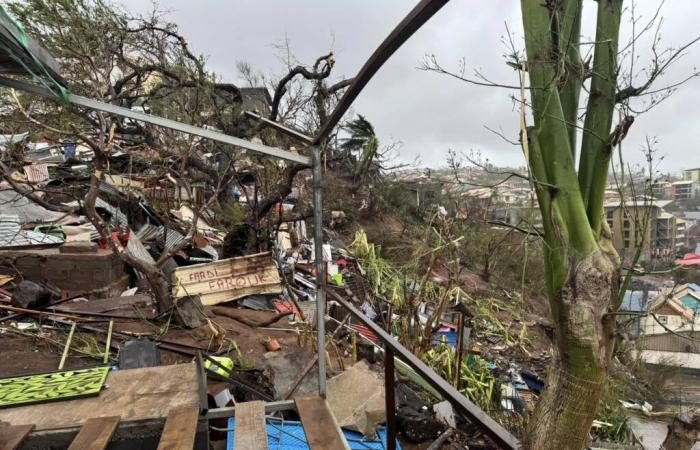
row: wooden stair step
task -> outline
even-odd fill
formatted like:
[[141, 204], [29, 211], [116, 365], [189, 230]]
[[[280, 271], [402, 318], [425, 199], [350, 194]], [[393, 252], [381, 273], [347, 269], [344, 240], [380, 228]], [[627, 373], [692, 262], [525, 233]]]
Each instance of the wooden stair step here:
[[107, 417], [91, 418], [87, 420], [77, 435], [69, 446], [68, 450], [103, 450], [107, 448], [118, 425], [120, 420], [120, 416], [109, 416]]
[[169, 412], [157, 449], [160, 450], [192, 450], [194, 446], [199, 416], [199, 408], [193, 407], [189, 408], [183, 408], [172, 410]]
[[235, 409], [235, 419], [234, 450], [268, 450], [268, 440], [266, 428], [265, 409], [265, 403], [262, 401], [251, 401], [236, 404]]
[[0, 450], [15, 450], [34, 428], [34, 424], [30, 425], [24, 425], [0, 427]]
[[339, 450], [350, 449], [335, 418], [331, 412], [325, 399], [318, 396], [296, 397], [295, 402], [302, 424], [308, 445], [311, 450]]

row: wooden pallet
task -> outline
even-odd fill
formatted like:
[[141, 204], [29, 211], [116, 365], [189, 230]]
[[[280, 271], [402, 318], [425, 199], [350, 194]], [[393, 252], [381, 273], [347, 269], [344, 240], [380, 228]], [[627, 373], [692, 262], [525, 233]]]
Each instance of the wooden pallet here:
[[[199, 417], [199, 408], [183, 408], [171, 411], [168, 415], [158, 446], [158, 450], [193, 450]], [[117, 428], [120, 420], [120, 416], [89, 418], [80, 429], [67, 450], [103, 450], [108, 447]], [[34, 425], [19, 425], [13, 426], [0, 427], [0, 450], [16, 450], [34, 428]], [[264, 405], [262, 414], [264, 427]], [[258, 448], [256, 447], [240, 447], [244, 448]]]

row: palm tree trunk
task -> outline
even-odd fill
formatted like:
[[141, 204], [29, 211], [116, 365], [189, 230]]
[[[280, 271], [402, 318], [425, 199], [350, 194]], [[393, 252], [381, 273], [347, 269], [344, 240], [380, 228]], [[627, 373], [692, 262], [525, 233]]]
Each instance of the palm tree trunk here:
[[554, 292], [556, 298], [553, 304], [556, 327], [556, 346], [553, 364], [548, 375], [547, 387], [539, 401], [538, 407], [529, 422], [524, 442], [525, 448], [533, 450], [579, 450], [585, 446], [596, 409], [604, 390], [613, 347], [614, 319], [608, 313], [616, 305], [619, 286], [619, 274], [615, 261], [601, 249], [571, 264], [566, 282]]

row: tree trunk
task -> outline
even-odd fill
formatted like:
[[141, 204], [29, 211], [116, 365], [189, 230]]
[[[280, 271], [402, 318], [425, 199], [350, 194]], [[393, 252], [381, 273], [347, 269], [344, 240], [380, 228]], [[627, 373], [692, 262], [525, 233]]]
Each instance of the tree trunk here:
[[148, 282], [157, 304], [159, 313], [170, 311], [173, 307], [173, 301], [169, 284], [162, 270], [152, 266], [152, 270], [148, 270], [151, 266], [145, 265], [140, 269], [146, 269], [146, 271], [142, 272]]
[[554, 363], [548, 375], [547, 385], [534, 414], [530, 419], [523, 443], [528, 450], [579, 450], [584, 448], [597, 407], [604, 390], [613, 346], [614, 318], [605, 314], [616, 307], [619, 284], [619, 269], [614, 259], [599, 249], [588, 256], [570, 263], [565, 283], [558, 289], [551, 291], [555, 298], [550, 299], [556, 326]]

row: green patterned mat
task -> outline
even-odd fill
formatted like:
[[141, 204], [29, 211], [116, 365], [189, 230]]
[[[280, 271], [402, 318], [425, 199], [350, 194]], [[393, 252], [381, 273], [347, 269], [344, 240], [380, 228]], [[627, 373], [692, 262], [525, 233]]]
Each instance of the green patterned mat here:
[[87, 369], [67, 370], [48, 373], [0, 378], [0, 408], [5, 408], [38, 403], [67, 400], [98, 395], [103, 386], [110, 366], [102, 366]]

